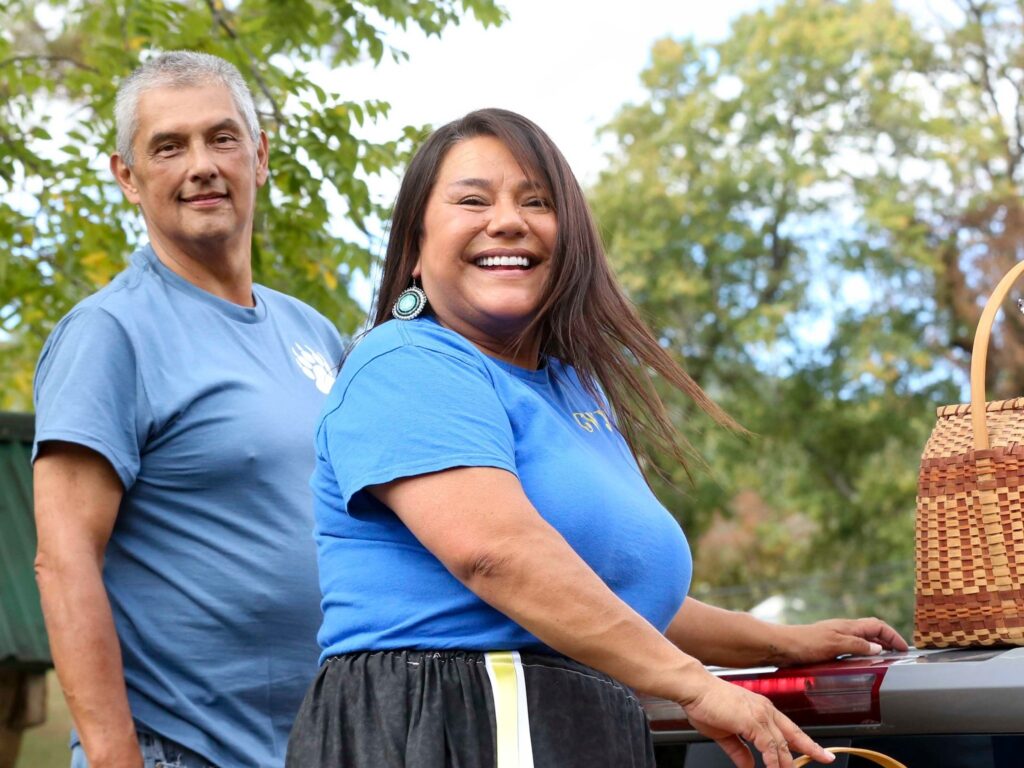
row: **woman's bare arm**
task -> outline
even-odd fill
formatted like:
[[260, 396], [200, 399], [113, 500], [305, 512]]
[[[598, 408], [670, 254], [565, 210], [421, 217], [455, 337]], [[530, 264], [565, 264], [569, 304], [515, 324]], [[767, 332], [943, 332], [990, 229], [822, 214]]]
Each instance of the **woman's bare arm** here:
[[667, 629], [666, 636], [682, 650], [708, 664], [730, 667], [746, 667], [766, 664], [787, 665], [828, 660], [844, 654], [871, 655], [886, 649], [907, 650], [907, 643], [897, 632], [881, 620], [873, 618], [828, 620], [806, 625], [776, 625], [758, 619], [747, 613], [726, 610], [708, 605], [692, 598], [687, 598]]
[[635, 688], [681, 703], [693, 724], [720, 744], [739, 767], [754, 765], [744, 741], [754, 744], [770, 768], [790, 768], [789, 747], [827, 763], [831, 757], [763, 698], [711, 676], [696, 659], [684, 653], [620, 599], [595, 574], [560, 535], [534, 510], [516, 477], [501, 469], [466, 467], [402, 479], [366, 489], [394, 511], [415, 536], [470, 590], [558, 651], [602, 671]]

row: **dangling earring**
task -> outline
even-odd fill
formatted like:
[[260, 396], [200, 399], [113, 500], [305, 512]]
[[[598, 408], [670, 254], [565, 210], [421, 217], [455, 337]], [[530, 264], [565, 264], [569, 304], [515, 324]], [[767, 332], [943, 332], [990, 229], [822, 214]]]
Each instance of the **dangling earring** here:
[[426, 307], [427, 299], [425, 292], [417, 286], [415, 277], [413, 277], [412, 285], [400, 294], [392, 309], [392, 316], [399, 320], [410, 320], [419, 316]]

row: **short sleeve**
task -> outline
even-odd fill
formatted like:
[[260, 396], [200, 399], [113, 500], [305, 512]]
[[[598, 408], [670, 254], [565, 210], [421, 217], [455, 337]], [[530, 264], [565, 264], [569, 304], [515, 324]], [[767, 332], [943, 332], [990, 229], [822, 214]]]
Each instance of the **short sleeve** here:
[[99, 453], [109, 461], [126, 489], [134, 483], [140, 467], [141, 446], [145, 433], [144, 395], [138, 375], [135, 354], [127, 334], [119, 322], [106, 311], [91, 308], [76, 310], [59, 324], [45, 344], [36, 371], [34, 389], [36, 428], [33, 461], [37, 455], [41, 444], [48, 441], [63, 441], [82, 445]]
[[353, 495], [367, 486], [462, 466], [490, 466], [516, 473], [514, 440], [508, 415], [483, 364], [422, 346], [402, 346], [373, 358], [347, 377], [344, 368], [334, 395], [342, 388], [339, 402], [325, 414], [316, 438], [320, 458], [328, 460], [334, 472], [346, 507]]

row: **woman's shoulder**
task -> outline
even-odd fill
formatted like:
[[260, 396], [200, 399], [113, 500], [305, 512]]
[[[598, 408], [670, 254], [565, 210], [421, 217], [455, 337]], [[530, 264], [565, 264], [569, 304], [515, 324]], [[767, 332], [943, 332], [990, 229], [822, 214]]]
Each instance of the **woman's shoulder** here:
[[451, 390], [478, 384], [493, 387], [492, 373], [483, 359], [483, 354], [467, 340], [427, 317], [404, 321], [394, 320], [388, 321], [363, 334], [347, 355], [324, 407], [324, 418], [347, 402], [391, 402], [406, 397], [421, 398], [425, 390], [436, 389]]
[[482, 365], [482, 353], [462, 336], [443, 327], [431, 318], [424, 317], [411, 320], [390, 320], [372, 329], [361, 337], [347, 355], [342, 368], [342, 376], [350, 377], [360, 370], [383, 357], [394, 360], [425, 355], [430, 357], [441, 356], [477, 367]]

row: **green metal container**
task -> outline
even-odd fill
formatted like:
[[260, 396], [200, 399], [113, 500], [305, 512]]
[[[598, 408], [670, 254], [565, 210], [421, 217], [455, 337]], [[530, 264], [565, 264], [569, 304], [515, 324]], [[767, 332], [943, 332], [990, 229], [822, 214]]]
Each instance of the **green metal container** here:
[[0, 413], [0, 666], [40, 671], [53, 666], [51, 658], [34, 573], [33, 564], [36, 548], [36, 536], [33, 513], [31, 451], [34, 432], [34, 418], [32, 414]]

